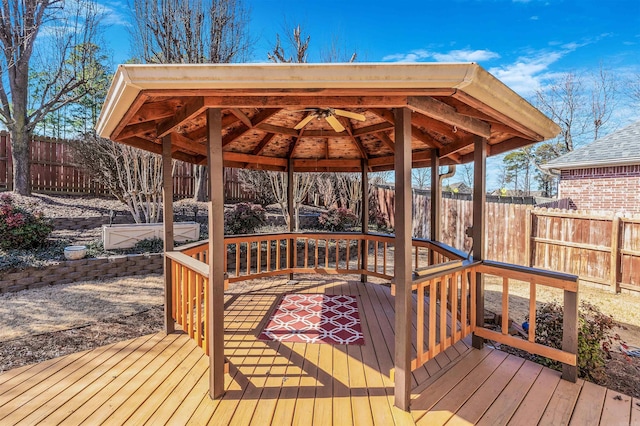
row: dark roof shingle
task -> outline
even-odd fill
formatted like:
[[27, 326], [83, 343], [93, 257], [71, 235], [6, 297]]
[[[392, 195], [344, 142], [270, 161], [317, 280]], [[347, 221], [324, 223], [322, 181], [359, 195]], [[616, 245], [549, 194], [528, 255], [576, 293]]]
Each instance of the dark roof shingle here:
[[541, 166], [546, 169], [557, 170], [583, 168], [600, 167], [635, 164], [640, 164], [640, 120], [630, 125], [571, 152], [565, 154], [550, 161]]

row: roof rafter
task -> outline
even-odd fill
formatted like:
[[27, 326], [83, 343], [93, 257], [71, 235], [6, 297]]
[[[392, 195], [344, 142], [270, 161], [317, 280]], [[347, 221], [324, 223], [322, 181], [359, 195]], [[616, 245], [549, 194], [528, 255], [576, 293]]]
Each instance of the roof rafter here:
[[482, 137], [488, 139], [491, 135], [491, 128], [489, 124], [479, 119], [460, 114], [452, 107], [431, 97], [426, 96], [422, 97], [414, 97], [412, 96], [407, 98], [407, 105], [411, 110], [422, 114], [451, 125], [468, 132]]

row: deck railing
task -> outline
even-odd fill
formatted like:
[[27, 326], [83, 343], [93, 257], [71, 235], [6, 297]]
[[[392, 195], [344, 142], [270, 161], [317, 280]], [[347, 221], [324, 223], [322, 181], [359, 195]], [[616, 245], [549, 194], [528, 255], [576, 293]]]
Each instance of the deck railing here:
[[[476, 268], [481, 274], [502, 278], [502, 305], [500, 331], [494, 331], [477, 325], [475, 331], [478, 336], [555, 360], [563, 364], [563, 378], [574, 381], [577, 377], [578, 321], [578, 276], [491, 261], [485, 261]], [[536, 338], [536, 288], [539, 285], [563, 290], [564, 294], [563, 307], [563, 334], [562, 349], [552, 348], [535, 342]], [[529, 323], [527, 340], [509, 335], [509, 287], [511, 279], [529, 283]]]
[[[412, 254], [414, 270], [412, 289], [415, 293], [415, 356], [410, 367], [416, 369], [472, 332], [478, 336], [556, 360], [563, 363], [563, 377], [575, 380], [577, 368], [577, 277], [570, 275], [489, 261], [475, 261], [466, 254], [441, 243], [415, 238], [412, 243]], [[225, 284], [269, 276], [300, 273], [341, 274], [361, 274], [392, 280], [394, 237], [386, 235], [350, 233], [282, 233], [276, 234], [231, 236], [224, 238], [227, 256], [224, 260]], [[208, 241], [201, 241], [180, 247], [167, 255], [171, 260], [173, 299], [172, 313], [175, 320], [206, 351], [206, 323], [208, 280]], [[551, 348], [535, 342], [536, 312], [536, 285], [544, 285], [564, 290], [564, 325], [562, 349]], [[479, 274], [501, 277], [503, 281], [502, 325], [499, 333], [476, 323], [476, 285]], [[529, 315], [529, 332], [527, 340], [512, 336], [508, 332], [510, 279], [530, 282]], [[390, 289], [395, 294], [395, 284]]]
[[171, 309], [173, 318], [192, 339], [208, 354], [207, 336], [208, 294], [209, 288], [208, 283], [209, 269], [208, 265], [183, 253], [173, 251], [164, 254], [171, 260], [172, 305]]

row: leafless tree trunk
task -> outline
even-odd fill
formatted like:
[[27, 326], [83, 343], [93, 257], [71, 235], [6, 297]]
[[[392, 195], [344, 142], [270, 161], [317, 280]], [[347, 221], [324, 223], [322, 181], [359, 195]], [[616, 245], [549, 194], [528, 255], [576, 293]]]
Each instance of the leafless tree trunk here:
[[[97, 5], [90, 0], [78, 0], [72, 4], [66, 4], [61, 0], [29, 0], [15, 1], [3, 0], [0, 12], [0, 42], [3, 52], [0, 58], [0, 120], [11, 132], [12, 155], [14, 167], [13, 186], [15, 192], [25, 195], [30, 193], [30, 144], [32, 131], [47, 115], [83, 97], [87, 93], [83, 86], [86, 82], [85, 67], [92, 58], [93, 51], [83, 48], [96, 39], [99, 17]], [[38, 38], [38, 34], [46, 31], [46, 37]], [[36, 84], [32, 79], [35, 73], [38, 77]]]
[[348, 173], [337, 173], [337, 175], [340, 193], [341, 204], [358, 216], [360, 215], [360, 203], [362, 199], [360, 175]]
[[[248, 14], [241, 0], [134, 0], [133, 8], [135, 23], [132, 32], [136, 54], [143, 62], [152, 63], [227, 63], [244, 61], [250, 53], [252, 42], [248, 34]], [[196, 179], [194, 187], [194, 201], [205, 201], [207, 197], [206, 182], [207, 166], [193, 166]]]
[[319, 176], [318, 176], [316, 184], [319, 192], [321, 194], [323, 202], [323, 206], [328, 209], [336, 205], [337, 201], [336, 187], [337, 183], [336, 173], [325, 173]]
[[412, 181], [413, 185], [419, 189], [426, 189], [430, 183], [431, 176], [431, 172], [430, 168], [423, 167], [425, 168], [416, 168], [412, 170]]
[[616, 105], [616, 82], [613, 76], [602, 67], [598, 71], [585, 81], [584, 77], [572, 72], [563, 75], [558, 81], [547, 90], [537, 92], [537, 99], [541, 109], [551, 117], [561, 128], [559, 139], [561, 149], [557, 155], [574, 150], [576, 140], [588, 138], [593, 140], [598, 138], [602, 129], [607, 123]]

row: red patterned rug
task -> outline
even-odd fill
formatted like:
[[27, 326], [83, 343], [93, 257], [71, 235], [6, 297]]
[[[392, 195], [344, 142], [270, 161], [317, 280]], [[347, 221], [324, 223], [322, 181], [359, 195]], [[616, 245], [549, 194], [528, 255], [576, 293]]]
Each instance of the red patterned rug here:
[[258, 337], [261, 340], [271, 340], [288, 342], [342, 344], [364, 344], [364, 338], [359, 317], [356, 297], [349, 295], [301, 294], [286, 294], [281, 300], [266, 326]]

